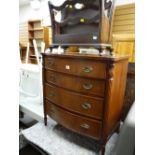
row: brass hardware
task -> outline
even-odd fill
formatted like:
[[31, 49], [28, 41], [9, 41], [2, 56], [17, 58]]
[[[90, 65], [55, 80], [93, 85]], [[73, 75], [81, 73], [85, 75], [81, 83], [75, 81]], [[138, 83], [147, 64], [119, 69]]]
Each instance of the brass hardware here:
[[72, 9], [74, 7], [71, 5], [69, 5], [69, 8]]
[[90, 104], [86, 102], [82, 104], [83, 109], [87, 109], [85, 110], [91, 109], [91, 104]]
[[56, 112], [52, 109], [50, 109], [51, 114], [52, 113], [54, 113]]
[[54, 62], [52, 61], [48, 61], [48, 67], [52, 67], [50, 66], [54, 65]]
[[84, 18], [80, 18], [80, 22], [83, 23], [85, 22], [85, 19]]
[[91, 72], [93, 69], [92, 67], [87, 66], [83, 68], [83, 71], [87, 73]]
[[81, 124], [80, 127], [85, 129], [89, 129], [91, 127], [87, 124]]
[[51, 92], [47, 95], [50, 97], [54, 97], [55, 95], [55, 93]]
[[50, 76], [50, 80], [55, 82], [56, 80], [56, 76], [52, 75]]
[[92, 89], [93, 85], [88, 83], [84, 83], [86, 84], [83, 84], [83, 88], [87, 90], [88, 90]]

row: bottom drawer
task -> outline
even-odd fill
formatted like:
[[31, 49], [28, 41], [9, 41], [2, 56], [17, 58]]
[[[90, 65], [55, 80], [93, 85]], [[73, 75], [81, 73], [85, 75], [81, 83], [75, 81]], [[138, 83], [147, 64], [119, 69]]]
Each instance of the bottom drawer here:
[[99, 139], [100, 138], [101, 128], [101, 123], [102, 122], [91, 119], [76, 115], [69, 112], [63, 109], [58, 107], [50, 102], [46, 100], [46, 104], [45, 102], [47, 108], [46, 110], [48, 115], [51, 117], [60, 124], [67, 128], [72, 130], [83, 135], [88, 136], [95, 139]]

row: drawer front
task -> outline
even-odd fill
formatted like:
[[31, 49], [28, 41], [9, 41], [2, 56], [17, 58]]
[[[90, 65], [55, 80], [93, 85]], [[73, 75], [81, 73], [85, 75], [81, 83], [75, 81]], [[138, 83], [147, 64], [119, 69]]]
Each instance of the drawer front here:
[[76, 76], [71, 76], [67, 74], [63, 74], [51, 71], [46, 71], [45, 74], [45, 79], [48, 83], [52, 83], [58, 86], [62, 86], [62, 87], [75, 91], [89, 94], [94, 95], [100, 96], [103, 97], [104, 95], [105, 86], [105, 82], [102, 80], [97, 80], [85, 78], [81, 78]]
[[51, 117], [56, 121], [65, 127], [79, 133], [93, 138], [98, 139], [100, 138], [101, 128], [101, 123], [102, 122], [91, 119], [88, 119], [84, 117], [73, 114], [58, 107], [50, 102], [46, 101], [46, 104], [45, 102], [47, 109], [47, 114]]
[[101, 119], [102, 117], [103, 103], [103, 99], [101, 98], [95, 97], [91, 97], [84, 95], [83, 95], [76, 93], [71, 92], [51, 85], [45, 84], [45, 98], [46, 98], [52, 102], [64, 108], [69, 110], [70, 111], [79, 113], [84, 115], [87, 116], [98, 119]]
[[45, 68], [48, 69], [54, 70], [60, 72], [76, 75], [80, 76], [89, 77], [95, 78], [102, 79], [106, 78], [106, 65], [105, 63], [97, 62], [89, 60], [82, 60], [74, 59], [60, 58], [56, 58], [54, 57], [50, 58], [46, 57], [45, 60]]

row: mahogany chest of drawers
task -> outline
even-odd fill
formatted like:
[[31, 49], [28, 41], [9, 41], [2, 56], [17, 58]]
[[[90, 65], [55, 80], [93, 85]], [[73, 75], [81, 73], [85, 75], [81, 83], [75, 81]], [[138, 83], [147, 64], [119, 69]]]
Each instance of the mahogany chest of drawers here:
[[47, 123], [47, 115], [52, 118], [60, 124], [67, 128], [80, 134], [86, 136], [99, 140], [101, 143], [101, 151], [104, 155], [104, 147], [107, 140], [115, 129], [116, 129], [119, 123], [123, 105], [123, 101], [126, 82], [127, 69], [128, 63], [128, 56], [95, 56], [75, 54], [63, 54], [59, 55], [55, 54], [43, 54], [43, 87], [44, 109], [44, 116], [45, 126]]

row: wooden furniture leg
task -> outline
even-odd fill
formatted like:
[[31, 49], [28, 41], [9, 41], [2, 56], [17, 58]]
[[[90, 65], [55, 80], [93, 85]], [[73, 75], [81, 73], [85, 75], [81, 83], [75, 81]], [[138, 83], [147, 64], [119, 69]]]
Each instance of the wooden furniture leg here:
[[106, 145], [102, 146], [101, 153], [101, 155], [104, 155], [105, 153], [105, 146]]
[[104, 139], [102, 139], [101, 144], [100, 143], [101, 147], [99, 154], [100, 155], [104, 155], [105, 154], [105, 150], [106, 142], [108, 142]]
[[44, 123], [46, 127], [47, 125], [47, 115], [45, 114], [44, 119]]
[[102, 145], [101, 149], [99, 153], [99, 155], [104, 155], [105, 153], [105, 145]]

